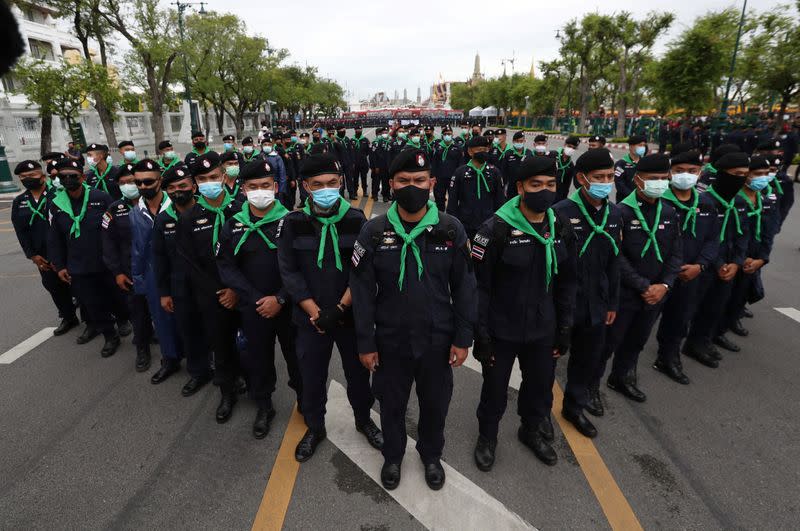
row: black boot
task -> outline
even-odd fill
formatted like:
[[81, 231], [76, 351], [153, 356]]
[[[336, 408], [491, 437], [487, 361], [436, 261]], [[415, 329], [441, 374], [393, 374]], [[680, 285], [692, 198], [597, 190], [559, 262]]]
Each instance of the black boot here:
[[445, 472], [443, 467], [438, 459], [436, 462], [428, 463], [424, 464], [425, 472], [425, 479], [427, 484], [431, 490], [440, 490], [443, 486], [445, 482]]
[[87, 324], [84, 330], [81, 335], [76, 338], [76, 344], [85, 344], [89, 342], [100, 334], [98, 330], [93, 327]]
[[53, 332], [53, 336], [58, 336], [62, 335], [66, 333], [73, 328], [79, 325], [79, 319], [75, 316], [70, 316], [72, 317], [62, 319], [60, 323]]
[[546, 441], [551, 442], [554, 440], [554, 431], [551, 418], [549, 414], [539, 423], [539, 430], [542, 434]]
[[717, 368], [719, 365], [718, 361], [712, 356], [711, 352], [710, 345], [706, 345], [706, 346], [689, 343], [685, 343], [682, 351], [685, 356], [695, 359], [698, 362], [710, 368]]
[[137, 353], [135, 363], [135, 368], [136, 372], [143, 372], [147, 371], [150, 367], [151, 363], [151, 354], [150, 350], [149, 345], [144, 345], [142, 346], [137, 346]]
[[495, 453], [497, 444], [497, 440], [491, 440], [481, 435], [480, 434], [474, 451], [474, 459], [477, 467], [482, 471], [490, 471], [495, 461]]
[[653, 365], [653, 368], [667, 376], [678, 383], [685, 385], [689, 384], [690, 382], [689, 378], [683, 373], [682, 368], [679, 363], [669, 363], [665, 362], [658, 358]]
[[538, 427], [531, 428], [523, 425], [518, 430], [518, 439], [526, 446], [533, 451], [537, 458], [549, 466], [555, 465], [558, 459], [557, 455], [551, 446], [544, 438]]
[[593, 385], [588, 388], [589, 398], [585, 411], [596, 417], [602, 417], [604, 414], [604, 408], [600, 394], [599, 385]]
[[180, 370], [180, 362], [167, 362], [162, 359], [162, 363], [160, 368], [153, 374], [150, 380], [152, 385], [157, 385], [167, 380], [170, 376], [174, 374]]
[[192, 376], [182, 388], [181, 393], [182, 396], [187, 397], [194, 395], [196, 393], [211, 380], [209, 377], [199, 378]]
[[746, 318], [753, 318], [753, 312], [746, 307], [742, 310], [742, 316]]
[[372, 419], [366, 419], [368, 420], [360, 424], [356, 424], [357, 431], [363, 434], [371, 446], [380, 451], [383, 447], [384, 442], [382, 433]]
[[646, 401], [646, 395], [637, 387], [635, 377], [630, 374], [623, 377], [615, 376], [612, 372], [607, 381], [607, 386], [611, 389], [634, 401], [642, 403]]
[[317, 447], [326, 437], [326, 432], [324, 429], [320, 431], [315, 431], [311, 429], [308, 429], [298, 444], [295, 451], [295, 457], [298, 462], [305, 462], [313, 456]]
[[381, 470], [381, 482], [386, 490], [394, 490], [399, 484], [401, 477], [401, 466], [400, 464], [385, 462]]
[[264, 439], [269, 432], [271, 421], [275, 416], [276, 413], [270, 402], [269, 406], [263, 407], [259, 407], [252, 429], [253, 434], [256, 439]]
[[730, 328], [731, 332], [738, 336], [742, 337], [746, 337], [749, 335], [749, 331], [743, 327], [741, 320], [736, 320], [734, 324]]
[[107, 358], [115, 354], [120, 345], [121, 341], [120, 336], [116, 333], [110, 333], [105, 336], [105, 341], [104, 345], [101, 350], [101, 358]]
[[126, 337], [132, 333], [132, 326], [130, 321], [119, 321], [117, 324], [118, 334], [122, 337]]
[[741, 350], [739, 346], [734, 343], [723, 334], [721, 334], [714, 338], [713, 343], [718, 346], [726, 350], [733, 352], [738, 352]]
[[216, 411], [216, 421], [220, 424], [226, 423], [232, 415], [234, 407], [238, 399], [236, 393], [227, 392], [223, 392], [221, 398], [220, 402]]
[[597, 430], [593, 424], [586, 418], [582, 411], [575, 412], [575, 411], [564, 408], [562, 408], [562, 416], [568, 421], [583, 435], [588, 438], [593, 438], [597, 436]]

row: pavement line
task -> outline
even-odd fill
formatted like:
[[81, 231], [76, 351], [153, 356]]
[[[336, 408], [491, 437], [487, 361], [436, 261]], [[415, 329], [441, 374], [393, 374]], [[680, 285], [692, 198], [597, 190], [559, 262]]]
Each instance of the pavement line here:
[[371, 219], [371, 213], [374, 206], [375, 200], [371, 197], [370, 196], [365, 205], [364, 212], [364, 214], [367, 219]]
[[252, 526], [252, 531], [277, 531], [282, 529], [288, 506], [291, 500], [293, 489], [300, 465], [294, 457], [295, 448], [306, 430], [304, 420], [295, 407], [290, 418], [257, 513]]
[[[611, 528], [615, 530], [639, 530], [643, 529], [633, 510], [610, 472], [592, 441], [578, 432], [573, 425], [564, 419], [561, 414], [561, 406], [563, 402], [563, 391], [556, 381], [553, 387], [553, 402], [552, 413], [559, 425], [607, 519]], [[515, 361], [509, 383], [510, 387], [519, 390], [522, 378], [517, 359]], [[480, 373], [481, 365], [470, 353], [464, 363], [464, 365]]]
[[[439, 492], [430, 490], [424, 480], [424, 470], [417, 456], [414, 439], [407, 438], [405, 465], [402, 470], [402, 479], [398, 488], [387, 492], [427, 529], [482, 529], [524, 530], [536, 529], [485, 491], [446, 463], [442, 463], [446, 473], [446, 484]], [[353, 414], [343, 386], [332, 379], [329, 387], [326, 420], [328, 439], [334, 444], [368, 476], [382, 488], [380, 481], [380, 470], [383, 464], [383, 458], [380, 452], [372, 448], [361, 434], [353, 428]], [[378, 414], [372, 410], [371, 414], [375, 422], [379, 421]]]
[[13, 228], [10, 228], [6, 229], [0, 229], [0, 232], [6, 233], [9, 232], [13, 232], [14, 230]]
[[800, 322], [800, 311], [791, 307], [786, 308], [773, 308], [777, 311], [785, 315], [798, 322]]
[[0, 355], [0, 364], [10, 364], [38, 346], [53, 336], [54, 327], [47, 327]]

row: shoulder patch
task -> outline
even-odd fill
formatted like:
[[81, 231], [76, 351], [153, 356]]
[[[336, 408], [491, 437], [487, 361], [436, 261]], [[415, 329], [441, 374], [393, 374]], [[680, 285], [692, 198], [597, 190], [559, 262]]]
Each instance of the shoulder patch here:
[[474, 238], [473, 239], [474, 243], [478, 245], [484, 246], [484, 247], [488, 245], [490, 240], [487, 236], [480, 234], [476, 234]]
[[103, 229], [107, 229], [112, 219], [112, 216], [107, 212], [105, 212], [102, 217], [102, 227]]
[[479, 261], [483, 260], [485, 252], [485, 248], [477, 244], [473, 244], [471, 250], [471, 254], [472, 258]]
[[357, 240], [354, 244], [353, 254], [351, 259], [353, 267], [357, 268], [359, 266], [361, 259], [365, 256], [366, 252], [366, 248]]

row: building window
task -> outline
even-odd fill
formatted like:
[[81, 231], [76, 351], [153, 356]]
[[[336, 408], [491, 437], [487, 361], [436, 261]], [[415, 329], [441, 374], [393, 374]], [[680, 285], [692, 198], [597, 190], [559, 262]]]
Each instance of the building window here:
[[34, 39], [29, 39], [29, 45], [31, 56], [37, 59], [50, 60], [54, 60], [53, 47], [51, 43]]
[[15, 82], [14, 78], [10, 75], [5, 75], [7, 76], [2, 76], [1, 81], [2, 79], [2, 85], [4, 92], [9, 93], [13, 93], [17, 88], [18, 83]]

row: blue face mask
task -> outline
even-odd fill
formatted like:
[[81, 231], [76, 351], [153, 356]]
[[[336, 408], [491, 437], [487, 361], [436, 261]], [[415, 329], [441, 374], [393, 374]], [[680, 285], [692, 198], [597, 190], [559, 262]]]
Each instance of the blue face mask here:
[[201, 183], [198, 186], [199, 193], [205, 197], [213, 200], [217, 198], [222, 192], [222, 182], [214, 181]]
[[128, 161], [132, 161], [136, 159], [136, 152], [134, 151], [127, 151], [123, 153], [124, 159]]
[[695, 186], [698, 180], [698, 176], [694, 174], [686, 172], [682, 172], [684, 173], [673, 174], [671, 181], [671, 186], [679, 190], [688, 190]]
[[645, 155], [646, 151], [646, 147], [644, 146], [639, 146], [635, 148], [635, 153], [638, 157], [642, 157]]
[[337, 188], [324, 188], [312, 193], [313, 202], [322, 209], [328, 209], [335, 205], [340, 198], [339, 189]]
[[296, 142], [298, 141], [298, 137], [296, 136], [291, 136], [291, 140], [292, 142]]
[[594, 199], [598, 200], [605, 199], [610, 193], [612, 189], [613, 183], [590, 183], [588, 189], [584, 188], [589, 196]]
[[224, 143], [223, 146], [225, 151], [229, 151], [233, 149], [233, 144], [231, 143]]
[[523, 143], [513, 143], [513, 147], [517, 150], [521, 150], [523, 149], [525, 144]]
[[754, 177], [747, 184], [748, 188], [754, 191], [760, 191], [766, 188], [771, 180], [770, 175]]
[[450, 142], [452, 141], [452, 135], [444, 135], [443, 138], [444, 141], [449, 143]]
[[770, 182], [776, 178], [776, 173], [770, 173], [766, 176], [769, 177]]

